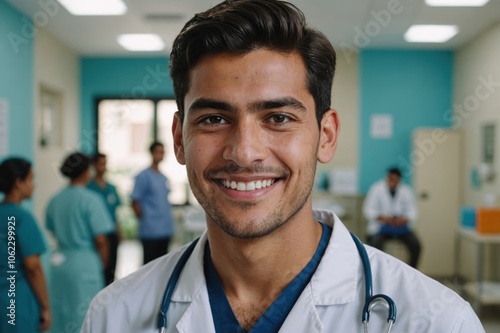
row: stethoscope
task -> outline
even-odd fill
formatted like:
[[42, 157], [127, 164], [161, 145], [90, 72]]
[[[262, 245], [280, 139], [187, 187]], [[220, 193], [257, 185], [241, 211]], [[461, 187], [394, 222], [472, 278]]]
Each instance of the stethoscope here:
[[[385, 333], [390, 333], [396, 320], [397, 310], [395, 302], [389, 296], [382, 294], [372, 295], [372, 275], [370, 262], [366, 250], [364, 246], [357, 236], [351, 233], [351, 235], [355, 243], [361, 259], [363, 267], [365, 279], [365, 303], [362, 312], [362, 321], [364, 328], [364, 333], [368, 333], [368, 324], [371, 311], [378, 305], [384, 305], [388, 310], [387, 323]], [[167, 326], [167, 313], [170, 303], [171, 298], [180, 277], [182, 271], [193, 250], [199, 239], [194, 240], [182, 254], [175, 267], [167, 284], [161, 306], [158, 327], [160, 333], [164, 333]]]

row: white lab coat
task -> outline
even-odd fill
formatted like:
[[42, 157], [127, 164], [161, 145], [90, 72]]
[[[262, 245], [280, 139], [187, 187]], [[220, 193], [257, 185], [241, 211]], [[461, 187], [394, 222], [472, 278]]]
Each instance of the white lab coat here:
[[[317, 270], [292, 309], [279, 332], [296, 333], [343, 332], [362, 332], [361, 313], [365, 291], [363, 269], [356, 247], [347, 229], [334, 214], [326, 211], [315, 211], [316, 219], [333, 226], [333, 232], [326, 251]], [[393, 298], [398, 308], [398, 317], [392, 332], [407, 333], [484, 333], [482, 326], [469, 304], [452, 291], [396, 259], [373, 248], [366, 246], [372, 267], [374, 293], [385, 293]], [[157, 323], [160, 306], [168, 279], [183, 250], [179, 249], [150, 263], [134, 273], [110, 285], [92, 300], [81, 333], [116, 333], [120, 332], [147, 333], [158, 332]], [[195, 248], [181, 275], [168, 312], [168, 333], [215, 333], [203, 270], [203, 249], [208, 236], [204, 233]], [[383, 332], [387, 315], [385, 309], [380, 311], [375, 308], [370, 318], [369, 332]]]
[[368, 219], [367, 232], [369, 235], [373, 235], [379, 232], [382, 225], [376, 218], [381, 215], [390, 216], [399, 216], [408, 218], [409, 222], [408, 225], [411, 230], [414, 227], [418, 214], [415, 197], [410, 187], [402, 183], [399, 183], [394, 197], [392, 197], [386, 179], [382, 179], [373, 184], [370, 188], [365, 199], [363, 206], [363, 210], [364, 216]]

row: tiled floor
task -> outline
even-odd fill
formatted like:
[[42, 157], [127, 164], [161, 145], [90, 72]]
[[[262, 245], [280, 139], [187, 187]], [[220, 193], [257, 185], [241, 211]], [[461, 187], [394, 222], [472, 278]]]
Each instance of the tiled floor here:
[[[123, 241], [120, 245], [119, 249], [117, 269], [117, 277], [121, 278], [133, 272], [142, 265], [142, 247], [138, 241]], [[483, 306], [481, 309], [480, 317], [486, 332], [487, 333], [500, 333], [500, 305], [495, 306]]]

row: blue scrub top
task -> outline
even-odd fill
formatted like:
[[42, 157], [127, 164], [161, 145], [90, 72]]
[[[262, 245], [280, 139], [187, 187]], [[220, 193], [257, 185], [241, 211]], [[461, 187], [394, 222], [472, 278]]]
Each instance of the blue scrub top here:
[[168, 200], [168, 195], [170, 191], [167, 178], [161, 173], [156, 171], [151, 168], [147, 168], [136, 176], [133, 191], [131, 195], [132, 200], [138, 201], [142, 214], [140, 219], [139, 234], [139, 239], [155, 239], [169, 237], [174, 234], [174, 222], [171, 210], [171, 206]]
[[[47, 245], [40, 229], [32, 214], [23, 208], [13, 203], [0, 203], [0, 307], [2, 308], [0, 320], [0, 332], [20, 332], [25, 333], [38, 332], [39, 318], [39, 306], [35, 295], [24, 272], [25, 268], [23, 260], [27, 257], [34, 255], [39, 255], [47, 250]], [[15, 303], [15, 321], [13, 323], [8, 315], [11, 311], [7, 309], [13, 300]], [[15, 281], [15, 290], [9, 291], [11, 286], [10, 281]], [[6, 280], [15, 275], [15, 279]]]
[[98, 235], [112, 233], [115, 229], [114, 225], [101, 197], [94, 192], [82, 186], [68, 186], [51, 199], [46, 211], [46, 227], [55, 234], [60, 249], [80, 249], [84, 248], [91, 249], [95, 249], [94, 238]]
[[105, 183], [105, 187], [103, 188], [93, 179], [87, 184], [87, 188], [101, 195], [113, 221], [115, 223], [117, 222], [116, 213], [116, 209], [121, 205], [121, 201], [119, 197], [115, 186], [107, 182]]
[[[17, 270], [17, 280], [25, 279], [23, 259], [27, 257], [45, 252], [47, 247], [42, 234], [35, 219], [31, 213], [14, 203], [0, 203], [0, 257], [0, 271], [3, 275], [8, 271]], [[15, 252], [15, 268], [11, 269], [8, 264], [9, 252]], [[5, 288], [8, 284], [5, 279], [0, 279], [0, 288]], [[9, 240], [9, 227], [14, 238]], [[8, 248], [15, 243], [15, 251], [9, 251], [13, 248]], [[13, 244], [9, 244], [9, 241], [13, 241]]]
[[[278, 297], [269, 307], [248, 333], [273, 333], [278, 332], [302, 292], [310, 281], [318, 266], [326, 250], [333, 229], [325, 224], [321, 224], [323, 229], [321, 238], [315, 253], [310, 261]], [[210, 257], [210, 249], [207, 241], [205, 248], [204, 259], [204, 270], [215, 329], [216, 333], [244, 333], [232, 309], [223, 289]]]

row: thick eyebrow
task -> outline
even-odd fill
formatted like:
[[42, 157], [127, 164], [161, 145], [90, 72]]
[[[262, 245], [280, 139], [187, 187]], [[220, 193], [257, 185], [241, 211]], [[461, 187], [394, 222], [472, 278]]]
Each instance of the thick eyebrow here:
[[197, 113], [195, 112], [198, 111], [205, 109], [210, 109], [230, 112], [234, 113], [236, 112], [236, 108], [230, 104], [228, 103], [212, 99], [202, 98], [198, 98], [200, 99], [195, 100], [188, 109], [188, 113], [191, 114]]
[[276, 99], [268, 100], [264, 100], [255, 102], [250, 105], [250, 109], [254, 112], [264, 110], [277, 109], [286, 107], [290, 107], [297, 110], [305, 112], [307, 111], [306, 107], [302, 103], [296, 99], [292, 97], [284, 97]]
[[[292, 97], [285, 97], [281, 98], [267, 100], [261, 100], [251, 103], [249, 108], [251, 112], [256, 112], [264, 110], [278, 109], [280, 108], [289, 107], [303, 112], [307, 111], [306, 107], [299, 101]], [[229, 103], [217, 100], [205, 98], [199, 98], [192, 103], [188, 110], [188, 113], [191, 114], [195, 113], [200, 110], [206, 109], [210, 109], [236, 113], [237, 108]]]

